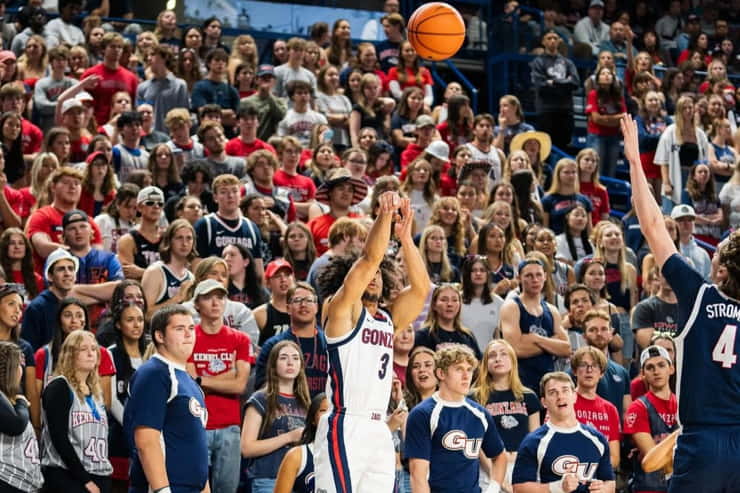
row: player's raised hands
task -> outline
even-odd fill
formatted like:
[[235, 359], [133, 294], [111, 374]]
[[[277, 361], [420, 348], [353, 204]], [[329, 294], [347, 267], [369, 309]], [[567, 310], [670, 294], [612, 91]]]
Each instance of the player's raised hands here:
[[620, 121], [624, 144], [624, 154], [631, 166], [641, 166], [639, 148], [637, 125], [629, 114], [625, 114]]
[[398, 239], [402, 241], [409, 240], [413, 240], [412, 236], [414, 212], [413, 211], [410, 204], [410, 199], [406, 198], [403, 198], [399, 207], [400, 217], [397, 217], [395, 225], [395, 234]]
[[395, 213], [401, 205], [401, 199], [398, 193], [394, 191], [387, 191], [380, 195], [379, 199], [379, 203], [380, 213], [384, 215]]

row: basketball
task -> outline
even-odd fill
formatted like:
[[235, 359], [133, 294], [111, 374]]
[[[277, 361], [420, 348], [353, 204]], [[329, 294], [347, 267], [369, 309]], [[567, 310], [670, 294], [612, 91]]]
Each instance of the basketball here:
[[447, 3], [437, 2], [432, 2], [420, 6], [410, 17], [407, 28], [408, 32], [408, 40], [415, 49], [420, 57], [431, 60], [440, 61], [452, 57], [461, 47], [465, 39], [466, 29], [462, 16], [456, 9]]

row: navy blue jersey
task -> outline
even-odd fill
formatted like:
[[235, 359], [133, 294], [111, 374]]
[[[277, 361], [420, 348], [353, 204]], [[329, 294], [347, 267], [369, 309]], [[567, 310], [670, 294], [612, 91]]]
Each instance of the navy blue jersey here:
[[293, 493], [314, 493], [315, 479], [313, 455], [313, 443], [309, 444], [300, 445], [301, 453], [301, 461], [295, 480], [293, 488]]
[[526, 436], [519, 449], [513, 471], [512, 484], [517, 484], [529, 482], [548, 483], [561, 480], [564, 475], [570, 473], [576, 474], [579, 481], [601, 480], [605, 481], [614, 480], [614, 473], [611, 465], [609, 448], [607, 439], [593, 427], [580, 423], [571, 428], [562, 428], [547, 423]]
[[701, 275], [696, 271], [678, 254], [674, 254], [663, 264], [662, 273], [674, 291], [678, 301], [678, 334], [674, 339], [676, 344], [677, 394], [679, 401], [679, 421], [683, 426], [710, 425], [740, 425], [740, 368], [737, 364], [737, 352], [740, 347], [738, 328], [740, 324], [740, 302], [726, 296], [714, 285], [705, 282]]
[[480, 493], [479, 480], [479, 453], [481, 449], [487, 457], [494, 458], [504, 451], [504, 446], [496, 428], [493, 418], [482, 406], [468, 398], [458, 402], [443, 401], [436, 392], [432, 397], [428, 398], [412, 409], [407, 420], [404, 456], [410, 459], [416, 458], [426, 460], [430, 462], [429, 487], [436, 493], [454, 492], [459, 493]]
[[[554, 321], [553, 316], [546, 301], [543, 298], [540, 303], [543, 311], [542, 315], [536, 316], [529, 313], [518, 295], [514, 299], [519, 309], [520, 320], [519, 323], [521, 334], [537, 334], [544, 337], [553, 337], [554, 333]], [[544, 374], [554, 370], [554, 358], [552, 354], [545, 352], [542, 354], [526, 358], [519, 358], [519, 375], [523, 385], [539, 393], [539, 383], [541, 378]]]
[[193, 275], [190, 270], [186, 270], [182, 277], [178, 278], [174, 272], [162, 261], [158, 261], [157, 264], [164, 276], [164, 281], [161, 289], [156, 299], [155, 304], [161, 304], [175, 297], [180, 290], [182, 284], [185, 282], [193, 279]]
[[202, 490], [208, 479], [208, 449], [205, 428], [207, 421], [207, 412], [202, 391], [198, 385], [182, 367], [174, 364], [156, 354], [134, 373], [130, 382], [130, 396], [126, 404], [124, 414], [124, 429], [132, 451], [130, 473], [131, 491], [141, 492], [148, 491], [148, 483], [135, 446], [134, 433], [137, 427], [146, 427], [161, 431], [166, 469], [170, 484], [174, 492], [178, 488]]
[[196, 234], [197, 247], [198, 255], [202, 258], [213, 256], [221, 257], [224, 248], [231, 244], [238, 243], [249, 249], [254, 259], [262, 259], [262, 238], [259, 229], [252, 221], [245, 217], [241, 217], [236, 220], [225, 220], [215, 213], [211, 213], [201, 218], [196, 222], [194, 227]]

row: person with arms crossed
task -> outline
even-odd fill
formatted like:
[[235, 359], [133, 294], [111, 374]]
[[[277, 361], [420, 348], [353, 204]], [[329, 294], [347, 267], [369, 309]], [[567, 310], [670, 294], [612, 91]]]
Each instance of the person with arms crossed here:
[[181, 305], [169, 305], [159, 310], [152, 319], [150, 327], [152, 339], [156, 347], [157, 353], [136, 371], [130, 383], [130, 397], [126, 404], [124, 412], [124, 429], [131, 446], [130, 493], [197, 493], [211, 493], [208, 481], [208, 442], [206, 433], [207, 413], [203, 391], [186, 371], [186, 364], [193, 351], [195, 342], [195, 332], [193, 320], [189, 310]]
[[728, 270], [728, 277], [717, 285], [710, 284], [680, 256], [666, 228], [662, 214], [650, 190], [640, 163], [637, 130], [631, 118], [628, 114], [621, 123], [625, 144], [625, 155], [629, 161], [634, 206], [645, 237], [664, 276], [674, 290], [679, 305], [678, 334], [674, 339], [676, 343], [677, 395], [679, 404], [678, 417], [683, 429], [677, 441], [674, 457], [674, 471], [668, 491], [672, 493], [698, 490], [707, 493], [735, 490], [740, 482], [740, 456], [737, 445], [740, 441], [740, 369], [737, 365], [736, 348], [738, 344], [737, 326], [740, 315], [740, 248], [740, 232], [733, 232], [720, 250], [719, 262]]
[[410, 461], [411, 482], [414, 493], [436, 492], [477, 493], [481, 491], [479, 484], [479, 467], [483, 461], [493, 461], [486, 469], [492, 469], [491, 478], [486, 493], [499, 493], [506, 469], [507, 456], [493, 418], [483, 407], [467, 397], [477, 362], [469, 348], [461, 345], [452, 345], [439, 350], [435, 358], [436, 374], [439, 381], [439, 391], [415, 407], [409, 415], [406, 424], [406, 437], [404, 454]]
[[[673, 431], [678, 428], [676, 395], [670, 389], [670, 378], [675, 372], [671, 358], [667, 350], [661, 346], [653, 345], [644, 349], [640, 357], [641, 369], [641, 376], [648, 388], [648, 392], [632, 403], [625, 414], [624, 434], [630, 436], [639, 453], [638, 458], [642, 459], [655, 445], [663, 440]], [[635, 493], [667, 492], [667, 482], [663, 473], [659, 471], [646, 473], [638, 462], [633, 468], [632, 485]]]
[[[315, 449], [316, 489], [330, 493], [367, 492], [372, 493], [393, 491], [395, 476], [395, 465], [391, 433], [384, 420], [392, 386], [392, 343], [394, 331], [404, 329], [419, 315], [429, 292], [430, 282], [426, 269], [412, 238], [413, 213], [408, 199], [401, 199], [396, 192], [386, 192], [379, 197], [379, 214], [371, 229], [363, 254], [347, 269], [332, 269], [332, 264], [346, 259], [334, 258], [322, 273], [321, 281], [328, 274], [333, 274], [335, 286], [334, 295], [326, 301], [323, 312], [329, 355], [329, 380], [327, 384], [327, 397], [332, 405], [329, 414], [320, 420]], [[382, 295], [393, 287], [383, 281], [389, 275], [380, 268], [390, 241], [391, 225], [399, 207], [401, 215], [395, 225], [395, 232], [400, 241], [410, 285], [396, 296], [391, 315], [378, 308]]]
[[541, 401], [549, 414], [550, 420], [525, 438], [518, 451], [512, 479], [514, 493], [570, 493], [574, 492], [605, 493], [615, 493], [614, 473], [610, 461], [609, 446], [606, 438], [593, 427], [579, 423], [576, 417], [575, 404], [577, 396], [573, 382], [570, 376], [563, 372], [551, 372], [544, 375], [540, 384]]

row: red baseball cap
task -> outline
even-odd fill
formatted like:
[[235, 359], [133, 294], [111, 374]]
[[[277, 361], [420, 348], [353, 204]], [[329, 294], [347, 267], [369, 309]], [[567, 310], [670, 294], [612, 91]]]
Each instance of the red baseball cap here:
[[267, 281], [276, 274], [279, 270], [284, 268], [289, 270], [292, 275], [293, 269], [291, 265], [288, 261], [283, 258], [278, 258], [278, 259], [271, 261], [267, 266], [265, 270], [265, 277]]

